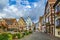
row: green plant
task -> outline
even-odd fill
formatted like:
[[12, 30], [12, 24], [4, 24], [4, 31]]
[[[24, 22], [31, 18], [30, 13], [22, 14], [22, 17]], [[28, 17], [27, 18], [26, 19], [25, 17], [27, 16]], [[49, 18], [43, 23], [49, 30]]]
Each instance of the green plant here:
[[22, 34], [21, 33], [17, 33], [16, 35], [18, 38], [19, 40], [22, 36]]
[[29, 31], [25, 30], [25, 35], [26, 35], [30, 34]]
[[11, 34], [7, 35], [9, 36], [9, 40], [12, 40], [12, 35]]
[[32, 31], [29, 31], [29, 33], [32, 33]]
[[15, 34], [11, 34], [13, 35], [13, 39], [17, 37], [19, 39], [23, 37], [24, 37], [22, 33], [17, 33]]
[[0, 33], [0, 40], [4, 39], [3, 38], [3, 37]]
[[16, 36], [16, 34], [12, 34], [12, 35], [13, 40]]
[[12, 35], [7, 33], [4, 33], [0, 34], [0, 40], [12, 40]]

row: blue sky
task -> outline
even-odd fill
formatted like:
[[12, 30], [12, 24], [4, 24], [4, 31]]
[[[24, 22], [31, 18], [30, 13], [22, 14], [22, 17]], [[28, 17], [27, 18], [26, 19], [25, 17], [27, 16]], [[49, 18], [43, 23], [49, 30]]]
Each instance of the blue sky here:
[[22, 17], [26, 20], [28, 16], [32, 19], [33, 22], [36, 22], [40, 19], [38, 18], [44, 14], [45, 5], [47, 1], [48, 0], [0, 0], [0, 18], [14, 18], [18, 19], [18, 18]]

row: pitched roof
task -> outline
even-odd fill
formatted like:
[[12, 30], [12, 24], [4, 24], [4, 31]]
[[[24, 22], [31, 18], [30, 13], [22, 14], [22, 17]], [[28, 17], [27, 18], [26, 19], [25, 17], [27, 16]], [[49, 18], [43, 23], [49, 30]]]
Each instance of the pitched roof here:
[[8, 25], [12, 25], [16, 20], [17, 19], [4, 19]]
[[22, 16], [19, 20], [21, 19], [25, 22], [24, 18]]
[[[20, 21], [23, 22], [25, 25], [26, 23], [26, 22], [23, 17], [21, 17], [18, 22]], [[21, 20], [22, 20], [23, 21], [21, 21]]]

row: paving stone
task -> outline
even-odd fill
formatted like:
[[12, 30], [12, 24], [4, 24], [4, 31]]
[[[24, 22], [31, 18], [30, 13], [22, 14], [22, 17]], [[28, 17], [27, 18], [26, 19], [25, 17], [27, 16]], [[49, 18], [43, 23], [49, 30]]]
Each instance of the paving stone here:
[[34, 32], [34, 33], [25, 37], [19, 40], [60, 40], [60, 38], [53, 37], [48, 35], [45, 33], [38, 32]]

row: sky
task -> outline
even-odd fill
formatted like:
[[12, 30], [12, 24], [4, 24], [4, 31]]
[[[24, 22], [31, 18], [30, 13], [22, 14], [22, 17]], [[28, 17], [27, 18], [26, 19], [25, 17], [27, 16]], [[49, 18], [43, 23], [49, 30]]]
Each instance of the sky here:
[[0, 18], [13, 18], [20, 19], [18, 18], [23, 17], [26, 21], [29, 15], [29, 17], [30, 17], [32, 21], [36, 23], [37, 22], [38, 22], [40, 15], [41, 17], [44, 13], [45, 7], [47, 0], [0, 0]]

